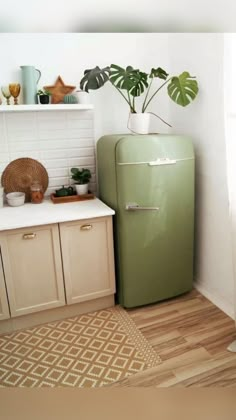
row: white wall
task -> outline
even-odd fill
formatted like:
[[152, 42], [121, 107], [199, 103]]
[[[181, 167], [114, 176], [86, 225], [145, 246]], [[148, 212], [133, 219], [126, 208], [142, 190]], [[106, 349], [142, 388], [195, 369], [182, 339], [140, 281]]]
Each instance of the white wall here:
[[[236, 68], [236, 34], [224, 34], [225, 50], [225, 90], [224, 88], [225, 109], [226, 149], [227, 161], [228, 185], [229, 193], [229, 200], [231, 223], [232, 252], [234, 272], [234, 277], [236, 280], [236, 167], [235, 163], [236, 145], [235, 138], [236, 140], [236, 96], [235, 98], [236, 84], [235, 76]], [[235, 279], [234, 288], [234, 302], [235, 316], [236, 314], [236, 281]]]
[[[0, 34], [1, 68], [1, 85], [16, 81], [21, 81], [21, 74], [20, 65], [32, 65], [41, 70], [42, 76], [38, 87], [54, 83], [59, 74], [65, 83], [79, 87], [79, 83], [85, 69], [98, 65], [104, 67], [113, 63], [123, 66], [130, 65], [141, 68], [145, 71], [149, 71], [153, 67], [161, 66], [168, 69], [169, 63], [168, 34]], [[111, 85], [107, 84], [103, 89], [91, 93], [92, 100], [95, 105], [95, 138], [97, 139], [103, 134], [127, 132], [128, 106], [124, 100]], [[157, 114], [160, 106], [160, 114], [168, 120], [168, 99], [163, 91], [153, 104]], [[166, 130], [162, 123], [155, 119], [152, 129], [156, 131]]]
[[230, 316], [234, 317], [234, 300], [233, 296], [234, 284], [231, 235], [227, 175], [226, 145], [224, 119], [224, 34], [179, 34], [175, 36], [170, 36], [171, 68], [175, 71], [179, 64], [184, 62], [187, 69], [191, 70], [192, 75], [196, 75], [200, 86], [199, 95], [195, 102], [185, 112], [171, 104], [171, 119], [177, 132], [185, 132], [192, 136], [194, 141], [196, 156], [196, 245], [195, 273], [197, 288]]
[[[196, 259], [195, 263], [196, 273], [196, 285], [204, 294], [233, 317], [233, 273], [227, 182], [226, 153], [224, 127], [223, 66], [224, 45], [223, 34], [186, 34], [0, 34], [1, 66], [1, 84], [20, 80], [20, 65], [34, 65], [42, 71], [42, 78], [38, 87], [53, 83], [60, 74], [65, 83], [78, 85], [84, 69], [114, 63], [124, 66], [131, 65], [139, 67], [146, 71], [154, 67], [161, 66], [172, 74], [188, 70], [197, 77], [200, 87], [200, 94], [193, 104], [184, 109], [171, 102], [163, 90], [150, 109], [159, 114], [173, 125], [172, 132], [189, 134], [193, 138], [196, 154]], [[107, 84], [103, 89], [91, 93], [92, 100], [95, 105], [95, 140], [103, 134], [127, 132], [128, 107], [112, 86]], [[168, 128], [157, 120], [153, 120], [152, 131], [167, 132]]]

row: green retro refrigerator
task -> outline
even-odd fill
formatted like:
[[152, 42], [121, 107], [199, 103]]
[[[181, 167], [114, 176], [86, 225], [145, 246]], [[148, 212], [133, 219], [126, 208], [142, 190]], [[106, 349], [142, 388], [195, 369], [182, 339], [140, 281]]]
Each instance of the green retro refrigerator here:
[[194, 197], [194, 153], [192, 143], [189, 137], [174, 135], [125, 135], [116, 135], [104, 136], [97, 142], [97, 162], [99, 189], [99, 198], [115, 210], [114, 229], [117, 293], [117, 301], [124, 307], [130, 308], [157, 302], [192, 290], [193, 272]]

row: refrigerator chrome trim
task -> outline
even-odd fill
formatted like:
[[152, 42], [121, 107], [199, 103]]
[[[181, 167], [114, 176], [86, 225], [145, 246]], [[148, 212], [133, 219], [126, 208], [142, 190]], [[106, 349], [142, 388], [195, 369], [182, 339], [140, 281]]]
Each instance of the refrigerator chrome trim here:
[[164, 158], [160, 158], [155, 161], [153, 161], [149, 162], [149, 166], [154, 166], [165, 165], [176, 164], [176, 159]]
[[[160, 166], [172, 164], [176, 164], [178, 162], [192, 160], [194, 160], [194, 156], [193, 158], [189, 158], [175, 159], [170, 159], [166, 158], [158, 159], [155, 161], [150, 161], [132, 162], [117, 162], [117, 165], [121, 166], [128, 165], [139, 165], [146, 164], [150, 166]], [[166, 159], [165, 161], [163, 160]]]

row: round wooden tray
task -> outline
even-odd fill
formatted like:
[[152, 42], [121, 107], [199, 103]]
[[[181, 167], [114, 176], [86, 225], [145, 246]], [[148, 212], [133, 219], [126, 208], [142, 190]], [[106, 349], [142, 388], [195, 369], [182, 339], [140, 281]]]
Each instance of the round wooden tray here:
[[45, 168], [41, 163], [36, 160], [29, 158], [20, 158], [11, 162], [5, 169], [2, 175], [1, 181], [3, 186], [6, 193], [19, 191], [21, 192], [25, 192], [26, 196], [26, 201], [30, 201], [30, 187], [32, 183], [37, 182], [41, 184], [44, 192], [45, 192], [48, 186], [48, 174]]

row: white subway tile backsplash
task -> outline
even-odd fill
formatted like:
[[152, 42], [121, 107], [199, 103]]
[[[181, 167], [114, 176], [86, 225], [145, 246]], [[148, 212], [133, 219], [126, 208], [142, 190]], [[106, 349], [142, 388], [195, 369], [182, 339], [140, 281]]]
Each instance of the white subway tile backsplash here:
[[36, 121], [36, 113], [32, 112], [24, 113], [24, 117], [22, 118], [23, 113], [16, 113], [12, 112], [12, 113], [3, 114], [5, 115], [6, 123], [8, 128], [12, 127], [19, 128], [26, 127], [27, 129], [27, 124], [30, 125], [31, 123]]
[[92, 173], [92, 178], [90, 186], [91, 191], [96, 191], [95, 147], [93, 125], [93, 111], [58, 111], [53, 111], [32, 112], [10, 113], [1, 113], [0, 118], [0, 175], [10, 161], [14, 160], [21, 157], [29, 157], [37, 160], [43, 164], [48, 171], [49, 179], [49, 187], [46, 194], [49, 194], [62, 185], [68, 185], [72, 183], [70, 169], [73, 167], [89, 167]]
[[93, 130], [91, 129], [71, 129], [67, 128], [63, 130], [62, 129], [58, 130], [58, 129], [51, 130], [47, 129], [42, 129], [38, 130], [38, 138], [41, 140], [48, 140], [57, 139], [55, 140], [64, 139], [79, 139], [80, 137], [89, 138], [93, 137]]
[[37, 121], [37, 126], [39, 130], [44, 130], [46, 129], [51, 130], [66, 129], [67, 127], [67, 123], [66, 119], [43, 119], [45, 120], [41, 120]]
[[0, 113], [0, 129], [3, 128], [3, 127], [5, 123], [5, 116], [3, 112], [1, 115]]
[[0, 153], [7, 153], [8, 151], [8, 144], [6, 132], [6, 127], [4, 115], [0, 115]]
[[80, 148], [79, 150], [79, 148], [75, 150], [74, 149], [74, 154], [72, 154], [73, 152], [71, 153], [73, 159], [76, 155], [76, 157], [89, 157], [94, 156], [94, 148]]
[[0, 166], [0, 173], [2, 173], [9, 162], [3, 162], [5, 163], [1, 163]]
[[96, 193], [97, 188], [96, 183], [90, 183], [89, 188], [90, 191], [94, 193]]
[[[36, 114], [37, 121], [54, 120], [60, 121], [64, 119], [65, 121], [67, 118], [67, 113], [63, 111], [58, 111], [54, 110], [56, 111], [42, 111]], [[78, 111], [74, 111], [76, 114], [78, 119], [81, 116], [78, 116]]]
[[54, 159], [47, 160], [41, 159], [41, 163], [46, 167], [46, 169], [60, 168], [64, 168], [69, 166], [69, 162], [68, 159]]
[[64, 177], [68, 177], [70, 172], [70, 168], [66, 167], [66, 168], [49, 169], [47, 170], [49, 177], [49, 178]]
[[0, 152], [0, 163], [4, 163], [9, 162], [10, 158], [9, 157], [9, 153], [3, 152], [1, 149]]
[[41, 150], [45, 150], [45, 149], [49, 151], [50, 150], [55, 150], [55, 151], [59, 149], [59, 150], [62, 149], [64, 150], [65, 149], [68, 147], [68, 141], [65, 139], [58, 139], [57, 141], [55, 140], [47, 140], [46, 144], [45, 145], [45, 141], [38, 141], [38, 145], [40, 149]]
[[0, 154], [3, 153], [7, 153], [9, 149], [8, 146], [8, 145], [0, 136]]
[[24, 141], [26, 142], [20, 141], [10, 142], [9, 145], [9, 149], [10, 153], [13, 152], [21, 152], [36, 151], [40, 148], [39, 147], [36, 141]]
[[[89, 137], [87, 138], [80, 138], [79, 141], [79, 147], [90, 147], [90, 146], [94, 147], [95, 145], [94, 137]], [[73, 140], [70, 140], [71, 143], [69, 144], [72, 144]]]
[[67, 149], [65, 149], [61, 148], [63, 149], [49, 150], [42, 150], [41, 148], [41, 154], [40, 152], [41, 158], [41, 159], [46, 160], [50, 159], [54, 160], [60, 158], [62, 159], [67, 157]]
[[76, 145], [77, 147], [72, 149], [68, 149], [67, 152], [67, 157], [72, 158], [80, 156], [80, 157], [85, 156], [94, 156], [95, 151], [94, 148], [94, 144], [93, 147], [92, 147], [87, 148], [85, 147], [78, 148], [78, 146], [80, 143], [79, 141]]
[[94, 137], [94, 133], [93, 129], [68, 129], [68, 138], [75, 139], [80, 138], [80, 136], [84, 137], [85, 138], [89, 138]]
[[69, 176], [65, 177], [61, 177], [53, 178], [49, 178], [49, 187], [56, 187], [64, 185], [68, 185], [69, 183]]
[[78, 119], [85, 120], [86, 119], [94, 121], [93, 120], [93, 111], [91, 110], [84, 110], [80, 111], [80, 117], [78, 118], [78, 111], [74, 111], [73, 110], [65, 112], [68, 120], [73, 120], [73, 119], [77, 120]]
[[95, 165], [95, 157], [86, 157], [84, 158], [77, 158], [69, 159], [69, 166], [72, 167], [77, 167], [86, 166], [86, 167], [90, 165]]
[[76, 138], [78, 139], [67, 139], [67, 143], [69, 148], [79, 149], [79, 148], [81, 149], [88, 146], [88, 145], [93, 148], [94, 148], [94, 142], [90, 140], [92, 139], [90, 137], [89, 142], [91, 144], [87, 144], [86, 146], [86, 142], [80, 142], [80, 139]]
[[[18, 130], [36, 130], [36, 120], [35, 118], [31, 119], [24, 119], [20, 120], [17, 118], [18, 119], [11, 119], [10, 121], [7, 119], [6, 118], [7, 128], [8, 133], [12, 132], [16, 132]], [[16, 116], [18, 117], [18, 115]]]
[[27, 129], [23, 130], [7, 130], [7, 138], [9, 142], [9, 143], [17, 141], [22, 141], [26, 142], [34, 140], [37, 140], [37, 131], [36, 129], [28, 130], [30, 129]]
[[10, 159], [10, 161], [20, 158], [22, 158], [26, 157], [38, 160], [40, 160], [40, 152], [36, 151], [25, 151], [19, 152], [21, 151], [16, 152], [14, 151], [9, 153]]
[[88, 119], [88, 120], [73, 119], [69, 119], [68, 122], [68, 128], [77, 129], [92, 129], [93, 127], [93, 121]]

